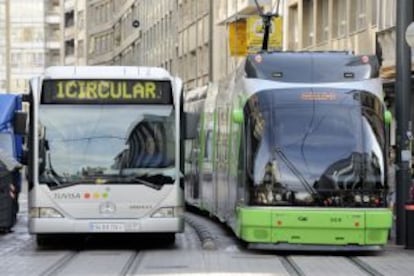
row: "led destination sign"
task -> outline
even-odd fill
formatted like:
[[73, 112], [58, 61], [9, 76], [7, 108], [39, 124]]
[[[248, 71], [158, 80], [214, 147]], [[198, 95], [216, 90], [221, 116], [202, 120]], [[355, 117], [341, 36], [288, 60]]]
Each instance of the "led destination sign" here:
[[45, 80], [43, 84], [42, 98], [41, 102], [45, 104], [172, 104], [172, 94], [171, 83], [167, 81], [137, 80]]

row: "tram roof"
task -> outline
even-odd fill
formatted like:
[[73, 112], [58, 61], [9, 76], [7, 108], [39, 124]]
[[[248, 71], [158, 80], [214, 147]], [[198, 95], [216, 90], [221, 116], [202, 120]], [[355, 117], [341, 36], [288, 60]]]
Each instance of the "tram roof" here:
[[245, 66], [246, 76], [249, 78], [256, 78], [282, 82], [301, 83], [345, 82], [366, 80], [379, 77], [379, 65], [377, 57], [373, 55], [354, 55], [348, 52], [266, 52], [264, 53], [252, 54], [247, 57]]
[[159, 79], [163, 80], [172, 78], [168, 71], [162, 68], [158, 67], [125, 66], [53, 66], [46, 69], [44, 75], [45, 78], [60, 79]]

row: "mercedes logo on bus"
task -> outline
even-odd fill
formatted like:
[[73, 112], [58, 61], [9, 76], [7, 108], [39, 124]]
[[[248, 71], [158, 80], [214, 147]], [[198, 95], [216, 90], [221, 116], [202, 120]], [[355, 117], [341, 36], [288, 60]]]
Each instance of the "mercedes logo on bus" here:
[[99, 208], [99, 212], [102, 214], [112, 214], [116, 212], [116, 205], [114, 203], [110, 202], [104, 202], [100, 204]]

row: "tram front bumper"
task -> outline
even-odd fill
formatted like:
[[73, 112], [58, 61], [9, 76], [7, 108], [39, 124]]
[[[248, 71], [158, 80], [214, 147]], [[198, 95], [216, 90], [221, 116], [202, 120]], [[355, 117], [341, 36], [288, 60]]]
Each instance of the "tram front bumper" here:
[[242, 207], [237, 210], [238, 218], [237, 233], [240, 238], [250, 243], [283, 244], [332, 245], [341, 246], [352, 245], [362, 246], [383, 245], [387, 243], [388, 233], [392, 223], [391, 216], [391, 212], [385, 208], [372, 209], [342, 208], [326, 208], [262, 207]]

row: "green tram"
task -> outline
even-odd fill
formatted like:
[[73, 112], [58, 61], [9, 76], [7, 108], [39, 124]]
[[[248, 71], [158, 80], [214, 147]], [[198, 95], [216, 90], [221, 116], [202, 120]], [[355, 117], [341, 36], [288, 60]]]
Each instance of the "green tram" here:
[[226, 80], [185, 94], [185, 111], [200, 113], [198, 133], [194, 139], [186, 141], [185, 194], [187, 203], [208, 212], [230, 226], [238, 238], [247, 242], [248, 248], [288, 250], [377, 250], [387, 243], [388, 234], [392, 224], [392, 213], [387, 207], [387, 145], [386, 124], [391, 119], [383, 101], [382, 84], [379, 78], [379, 65], [376, 56], [358, 56], [345, 52], [275, 52], [249, 55]]

